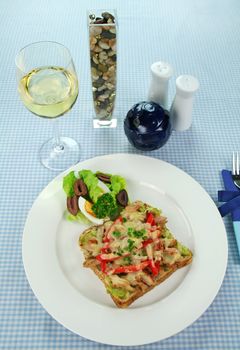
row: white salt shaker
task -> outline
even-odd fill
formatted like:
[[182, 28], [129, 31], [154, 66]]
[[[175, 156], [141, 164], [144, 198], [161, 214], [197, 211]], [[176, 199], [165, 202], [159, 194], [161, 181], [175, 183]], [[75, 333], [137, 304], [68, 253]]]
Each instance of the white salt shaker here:
[[176, 80], [176, 94], [171, 107], [170, 114], [172, 126], [174, 130], [178, 131], [182, 131], [186, 130], [191, 126], [192, 122], [192, 111], [193, 107], [194, 93], [198, 90], [199, 86], [198, 79], [190, 75], [180, 75]]
[[170, 64], [166, 62], [159, 61], [152, 64], [151, 67], [152, 80], [151, 81], [149, 90], [148, 95], [148, 100], [152, 101], [159, 104], [164, 108], [167, 108], [168, 90], [168, 82], [170, 78], [171, 78], [173, 74], [173, 70]]

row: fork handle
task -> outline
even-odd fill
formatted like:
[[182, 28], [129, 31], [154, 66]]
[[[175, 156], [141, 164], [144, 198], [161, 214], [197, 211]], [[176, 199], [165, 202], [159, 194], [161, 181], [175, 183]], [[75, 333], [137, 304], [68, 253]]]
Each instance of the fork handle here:
[[237, 243], [238, 251], [240, 257], [240, 221], [233, 221], [233, 225], [235, 236]]

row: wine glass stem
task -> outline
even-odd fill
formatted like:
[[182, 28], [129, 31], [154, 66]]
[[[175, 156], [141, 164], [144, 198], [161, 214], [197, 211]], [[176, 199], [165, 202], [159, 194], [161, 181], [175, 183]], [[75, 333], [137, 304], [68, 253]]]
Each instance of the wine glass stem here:
[[57, 152], [62, 152], [64, 150], [64, 146], [62, 142], [61, 144], [60, 132], [59, 134], [59, 123], [58, 119], [55, 119], [54, 122], [54, 136], [55, 142], [54, 151]]

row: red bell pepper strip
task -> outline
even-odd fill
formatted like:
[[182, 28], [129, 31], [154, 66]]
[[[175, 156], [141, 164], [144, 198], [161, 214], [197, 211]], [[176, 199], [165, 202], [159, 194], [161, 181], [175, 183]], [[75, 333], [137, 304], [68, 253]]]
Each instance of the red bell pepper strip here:
[[103, 273], [106, 273], [107, 263], [108, 262], [103, 260], [100, 262], [101, 270]]
[[123, 221], [123, 219], [120, 215], [114, 222], [113, 224], [122, 223]]
[[155, 225], [154, 215], [150, 212], [148, 212], [146, 218], [146, 223], [148, 223], [152, 226]]
[[109, 250], [109, 246], [107, 243], [105, 246], [101, 248], [101, 253], [106, 254], [107, 254]]
[[104, 242], [102, 243], [109, 243], [110, 241], [110, 240], [106, 234], [105, 236], [104, 236], [102, 241]]
[[144, 248], [149, 244], [153, 243], [153, 239], [151, 238], [148, 239], [142, 242], [142, 247]]
[[112, 253], [113, 256], [109, 257], [109, 255], [111, 255], [111, 253], [109, 254], [100, 254], [96, 256], [96, 259], [101, 262], [102, 261], [106, 261], [108, 262], [116, 260], [120, 258], [122, 256], [115, 255], [115, 257]]
[[152, 260], [149, 260], [149, 266], [151, 269], [153, 275], [156, 276], [159, 274], [160, 267], [160, 263], [158, 260], [156, 263]]
[[97, 244], [98, 243], [97, 239], [90, 239], [88, 242], [92, 244]]
[[132, 265], [124, 266], [120, 266], [114, 269], [109, 271], [109, 274], [114, 274], [127, 273], [140, 271], [147, 267], [149, 264], [149, 260], [143, 262], [138, 265]]
[[101, 254], [100, 253], [97, 257], [96, 255], [96, 259], [100, 262], [101, 271], [104, 273], [106, 273], [107, 264], [107, 260], [105, 260], [101, 258]]

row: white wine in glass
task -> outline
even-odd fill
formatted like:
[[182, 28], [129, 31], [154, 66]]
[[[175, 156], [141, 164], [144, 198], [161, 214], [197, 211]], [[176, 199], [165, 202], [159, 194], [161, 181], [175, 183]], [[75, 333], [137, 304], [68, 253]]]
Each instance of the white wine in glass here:
[[[58, 43], [52, 42], [38, 42], [29, 45], [22, 49], [16, 57], [18, 89], [21, 99], [26, 107], [33, 113], [41, 117], [48, 118], [56, 118], [64, 114], [72, 108], [78, 96], [78, 81], [72, 58], [67, 48]], [[57, 125], [55, 120], [55, 137], [44, 143], [40, 150], [40, 159], [44, 166], [53, 170], [64, 170], [79, 161], [80, 152], [78, 143], [73, 139], [66, 137], [59, 137]]]

